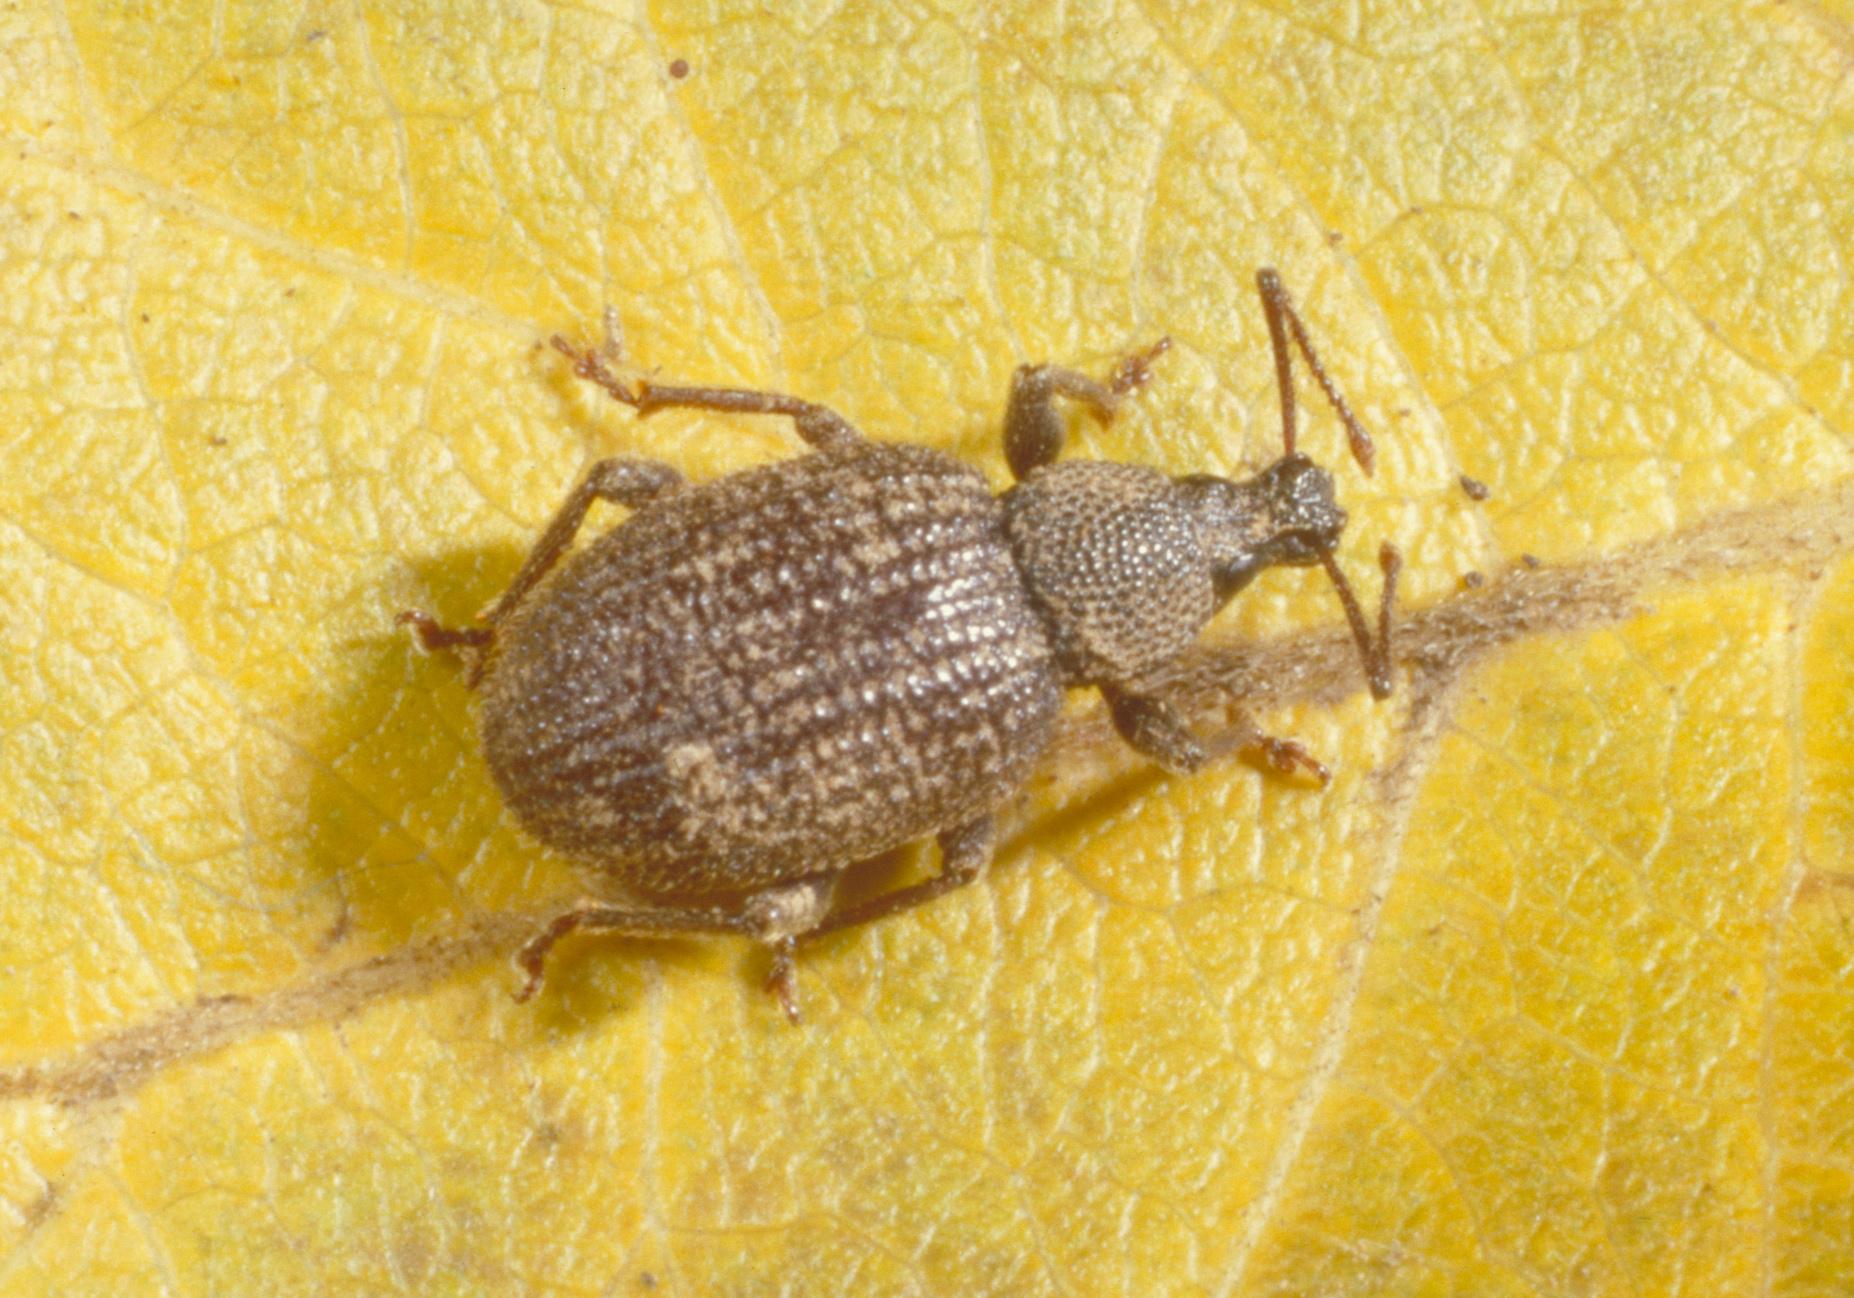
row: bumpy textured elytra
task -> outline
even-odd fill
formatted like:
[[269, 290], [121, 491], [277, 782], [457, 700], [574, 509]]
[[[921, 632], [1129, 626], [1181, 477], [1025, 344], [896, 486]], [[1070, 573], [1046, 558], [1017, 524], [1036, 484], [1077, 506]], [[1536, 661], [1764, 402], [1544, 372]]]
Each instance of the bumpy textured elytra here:
[[876, 444], [831, 450], [741, 473], [661, 499], [574, 556], [540, 598], [529, 599], [503, 620], [482, 681], [482, 737], [486, 757], [511, 808], [536, 837], [566, 853], [622, 872], [627, 882], [652, 893], [749, 888], [788, 880], [983, 816], [1002, 788], [1019, 782], [1049, 735], [1061, 700], [1045, 635], [1017, 577], [991, 492], [979, 473], [929, 449]]
[[[1354, 455], [1369, 472], [1372, 444], [1326, 375], [1277, 276], [1257, 275], [1277, 359], [1285, 454], [1262, 473], [1241, 481], [1106, 462], [1056, 462], [1065, 432], [1056, 398], [1079, 401], [1106, 419], [1168, 344], [1125, 359], [1106, 383], [1050, 365], [1020, 367], [1007, 404], [1004, 444], [1017, 485], [995, 497], [979, 472], [935, 450], [871, 442], [829, 409], [778, 393], [623, 383], [609, 369], [613, 344], [594, 351], [554, 340], [576, 371], [643, 415], [668, 407], [789, 415], [812, 453], [694, 486], [664, 464], [602, 460], [570, 497], [481, 626], [455, 631], [408, 612], [427, 649], [460, 648], [480, 689], [485, 758], [502, 795], [530, 834], [630, 892], [632, 900], [590, 899], [558, 915], [523, 949], [524, 997], [537, 987], [550, 946], [577, 927], [643, 934], [742, 933], [773, 948], [771, 986], [797, 1018], [791, 955], [800, 943], [927, 901], [975, 879], [991, 855], [994, 810], [1016, 790], [1049, 742], [1066, 688], [1098, 687], [1123, 738], [1170, 769], [1188, 771], [1229, 750], [1253, 750], [1281, 771], [1328, 772], [1295, 742], [1266, 736], [1242, 719], [1207, 746], [1154, 691], [1156, 679], [1233, 594], [1269, 565], [1322, 563], [1333, 578], [1376, 695], [1389, 693], [1389, 616], [1398, 558], [1387, 545], [1376, 643], [1331, 554], [1345, 523], [1328, 473], [1295, 450], [1291, 341], [1345, 422]], [[831, 909], [835, 881], [846, 867], [927, 834], [939, 837], [941, 873], [854, 906]], [[595, 500], [631, 506], [631, 516], [569, 558], [566, 551]]]

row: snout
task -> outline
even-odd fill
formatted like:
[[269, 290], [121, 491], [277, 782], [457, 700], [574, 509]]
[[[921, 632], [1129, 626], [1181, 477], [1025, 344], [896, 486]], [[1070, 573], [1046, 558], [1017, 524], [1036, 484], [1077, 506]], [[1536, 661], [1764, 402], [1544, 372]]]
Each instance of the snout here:
[[1301, 567], [1318, 562], [1321, 553], [1334, 547], [1346, 524], [1347, 514], [1336, 502], [1332, 475], [1307, 457], [1297, 454], [1282, 458], [1265, 471], [1266, 495], [1270, 503], [1276, 544], [1274, 561]]

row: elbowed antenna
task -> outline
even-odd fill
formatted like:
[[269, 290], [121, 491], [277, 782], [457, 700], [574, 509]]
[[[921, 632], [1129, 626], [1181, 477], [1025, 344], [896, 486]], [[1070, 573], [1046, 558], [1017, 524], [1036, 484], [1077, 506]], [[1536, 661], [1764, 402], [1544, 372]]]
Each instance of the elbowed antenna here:
[[1345, 425], [1351, 453], [1368, 477], [1373, 473], [1376, 446], [1326, 372], [1310, 342], [1294, 303], [1274, 267], [1264, 267], [1257, 271], [1257, 284], [1263, 303], [1275, 359], [1283, 419], [1284, 456], [1295, 454], [1297, 411], [1287, 338], [1291, 335], [1315, 379]]
[[1384, 578], [1378, 613], [1378, 634], [1374, 645], [1359, 604], [1329, 548], [1319, 550], [1320, 562], [1334, 585], [1342, 604], [1374, 698], [1382, 700], [1392, 694], [1391, 659], [1391, 612], [1397, 580], [1402, 564], [1401, 554], [1393, 544], [1386, 542], [1380, 546], [1379, 562]]
[[[1295, 456], [1297, 410], [1289, 345], [1290, 337], [1346, 429], [1350, 453], [1368, 477], [1372, 474], [1375, 461], [1375, 444], [1327, 374], [1312, 346], [1292, 300], [1274, 267], [1263, 267], [1257, 271], [1257, 287], [1262, 299], [1275, 359], [1282, 414], [1284, 458]], [[1379, 564], [1385, 578], [1378, 611], [1378, 632], [1375, 645], [1357, 599], [1328, 546], [1318, 546], [1317, 554], [1341, 601], [1374, 698], [1384, 699], [1392, 692], [1390, 633], [1392, 604], [1402, 561], [1397, 547], [1386, 541], [1379, 550]]]

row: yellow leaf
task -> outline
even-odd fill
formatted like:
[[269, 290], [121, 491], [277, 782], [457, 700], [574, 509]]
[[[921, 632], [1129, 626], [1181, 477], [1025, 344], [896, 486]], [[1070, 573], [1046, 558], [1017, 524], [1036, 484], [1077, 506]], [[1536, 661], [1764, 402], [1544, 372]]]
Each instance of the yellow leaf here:
[[[1579, 6], [1568, 0], [1238, 5], [1209, 0], [572, 6], [77, 4], [0, 13], [0, 1114], [0, 1290], [10, 1294], [1849, 1294], [1854, 1283], [1854, 255], [1854, 16], [1844, 3]], [[643, 425], [574, 381], [538, 342], [617, 307], [630, 359], [676, 377], [781, 388], [833, 404], [875, 435], [949, 448], [1005, 480], [996, 427], [1012, 366], [1043, 358], [1090, 366], [1169, 333], [1156, 381], [1110, 429], [1077, 423], [1071, 453], [1235, 474], [1279, 451], [1274, 373], [1252, 275], [1280, 266], [1336, 379], [1380, 442], [1376, 477], [1355, 472], [1323, 407], [1305, 431], [1353, 517], [1340, 561], [1372, 590], [1380, 540], [1409, 558], [1398, 695], [1369, 701], [1318, 570], [1266, 573], [1178, 674], [1204, 726], [1233, 688], [1339, 769], [1324, 791], [1238, 764], [1171, 779], [1128, 759], [1085, 699], [980, 886], [806, 953], [804, 1027], [788, 1027], [758, 987], [764, 957], [733, 942], [574, 942], [536, 1003], [516, 1005], [507, 954], [578, 880], [516, 832], [483, 773], [465, 686], [391, 627], [405, 606], [463, 619], [495, 595], [578, 472], [596, 455], [647, 455], [703, 478], [796, 451], [778, 422], [667, 415]]]

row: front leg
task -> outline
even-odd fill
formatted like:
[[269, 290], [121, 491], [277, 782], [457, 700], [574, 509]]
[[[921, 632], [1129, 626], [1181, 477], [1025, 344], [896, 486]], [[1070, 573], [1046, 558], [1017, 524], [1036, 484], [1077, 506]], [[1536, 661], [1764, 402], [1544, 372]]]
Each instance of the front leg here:
[[1330, 781], [1331, 771], [1297, 741], [1264, 734], [1240, 709], [1235, 720], [1207, 744], [1191, 733], [1174, 706], [1162, 700], [1105, 685], [1101, 689], [1117, 731], [1131, 747], [1173, 772], [1188, 774], [1232, 752], [1259, 759], [1281, 775], [1304, 769], [1324, 786]]
[[1061, 451], [1065, 436], [1064, 422], [1054, 399], [1059, 396], [1083, 402], [1104, 422], [1111, 420], [1123, 396], [1151, 379], [1150, 363], [1170, 347], [1170, 338], [1162, 338], [1148, 349], [1122, 358], [1105, 384], [1079, 372], [1047, 364], [1020, 366], [1014, 373], [1005, 419], [1005, 455], [1015, 478], [1020, 481], [1032, 470], [1054, 461]]
[[1189, 730], [1173, 705], [1154, 697], [1138, 694], [1113, 686], [1105, 685], [1100, 688], [1116, 730], [1131, 748], [1175, 773], [1188, 774], [1200, 769], [1210, 758], [1205, 747]]

